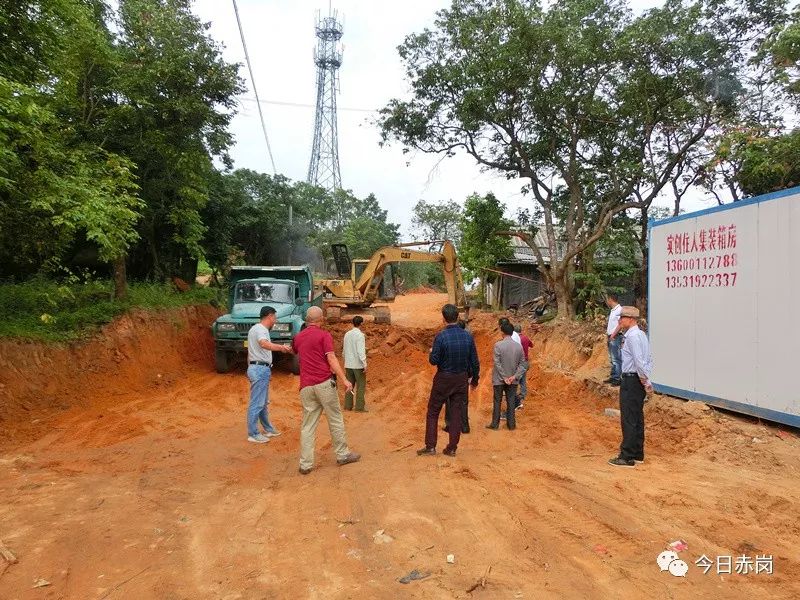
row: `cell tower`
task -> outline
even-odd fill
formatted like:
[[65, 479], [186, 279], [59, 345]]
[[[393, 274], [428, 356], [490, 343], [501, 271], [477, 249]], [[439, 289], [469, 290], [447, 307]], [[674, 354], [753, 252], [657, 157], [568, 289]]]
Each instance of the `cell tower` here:
[[339, 42], [343, 35], [343, 28], [337, 17], [337, 12], [329, 8], [329, 15], [321, 19], [317, 14], [316, 35], [318, 40], [314, 55], [314, 61], [317, 67], [317, 89], [316, 112], [312, 152], [308, 172], [307, 181], [331, 191], [341, 188], [341, 179], [338, 150], [337, 99], [339, 88], [338, 70], [342, 63], [342, 51]]

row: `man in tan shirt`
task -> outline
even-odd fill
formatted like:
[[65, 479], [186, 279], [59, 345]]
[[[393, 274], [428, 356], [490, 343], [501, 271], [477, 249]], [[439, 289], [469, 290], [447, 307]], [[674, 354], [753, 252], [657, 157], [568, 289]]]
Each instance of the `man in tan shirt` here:
[[[364, 320], [360, 315], [352, 318], [353, 328], [344, 335], [343, 348], [346, 378], [356, 389], [355, 412], [367, 412], [365, 405], [365, 394], [367, 359], [366, 352], [365, 335], [360, 328]], [[345, 410], [353, 410], [353, 404], [354, 396], [352, 390], [345, 393]]]

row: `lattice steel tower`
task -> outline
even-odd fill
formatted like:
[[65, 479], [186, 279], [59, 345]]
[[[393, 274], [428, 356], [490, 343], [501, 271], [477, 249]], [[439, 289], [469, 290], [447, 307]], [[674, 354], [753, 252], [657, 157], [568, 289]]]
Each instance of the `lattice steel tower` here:
[[329, 10], [329, 16], [322, 18], [317, 15], [316, 34], [318, 40], [314, 55], [314, 61], [317, 67], [317, 89], [316, 112], [312, 152], [308, 172], [307, 181], [331, 191], [342, 187], [338, 151], [337, 100], [339, 88], [338, 70], [342, 63], [342, 51], [339, 43], [343, 35], [343, 28], [337, 17], [337, 11]]

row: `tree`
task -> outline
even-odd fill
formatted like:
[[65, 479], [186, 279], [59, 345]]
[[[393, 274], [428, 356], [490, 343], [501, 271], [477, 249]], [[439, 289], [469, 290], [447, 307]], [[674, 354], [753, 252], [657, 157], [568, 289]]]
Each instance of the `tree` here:
[[[77, 64], [82, 48], [93, 48], [96, 63], [104, 63], [111, 52], [108, 38], [92, 2], [19, 2], [5, 3], [0, 13], [0, 39], [4, 39], [4, 55], [0, 62], [0, 262], [7, 274], [23, 277], [59, 265], [67, 249], [79, 240], [87, 240], [96, 247], [100, 261], [118, 263], [138, 236], [134, 228], [142, 205], [137, 197], [131, 161], [80, 134], [82, 123], [71, 109], [77, 104], [75, 97], [82, 71]], [[118, 296], [125, 293], [124, 279], [117, 287]]]
[[512, 225], [512, 221], [504, 217], [505, 206], [490, 192], [484, 196], [473, 194], [467, 198], [460, 227], [461, 246], [459, 252], [459, 260], [462, 266], [480, 279], [480, 290], [483, 291], [487, 276], [486, 268], [495, 268], [496, 262], [510, 257], [512, 253], [508, 238], [496, 236], [495, 232], [508, 229]]
[[116, 25], [120, 68], [113, 81], [118, 102], [95, 129], [97, 135], [104, 138], [108, 147], [132, 160], [136, 165], [136, 176], [145, 205], [139, 231], [142, 241], [132, 252], [131, 268], [137, 276], [160, 279], [175, 274], [193, 281], [205, 229], [200, 213], [208, 200], [209, 184], [214, 178], [213, 157], [229, 167], [228, 148], [233, 141], [228, 126], [235, 112], [236, 96], [244, 90], [237, 65], [227, 63], [222, 59], [220, 46], [207, 36], [208, 24], [202, 24], [192, 12], [190, 0], [120, 0]]
[[420, 239], [429, 240], [452, 240], [457, 247], [459, 243], [459, 227], [462, 216], [462, 208], [456, 201], [445, 201], [430, 203], [421, 199], [414, 207], [411, 224]]
[[[572, 0], [544, 5], [532, 0], [454, 0], [451, 9], [440, 11], [434, 29], [408, 36], [399, 49], [413, 92], [411, 100], [392, 100], [381, 112], [383, 142], [398, 140], [407, 148], [450, 156], [460, 151], [472, 156], [481, 167], [526, 181], [524, 188], [541, 208], [547, 251], [532, 247], [540, 268], [559, 297], [559, 316], [573, 316], [575, 258], [598, 241], [616, 215], [633, 208], [646, 208], [667, 186], [678, 162], [706, 136], [716, 106], [724, 102], [710, 81], [736, 81], [728, 64], [732, 41], [724, 39], [705, 22], [699, 5], [687, 5], [675, 0], [635, 18], [622, 0]], [[563, 233], [564, 253], [557, 252], [558, 237]], [[679, 127], [681, 136], [671, 135]]]

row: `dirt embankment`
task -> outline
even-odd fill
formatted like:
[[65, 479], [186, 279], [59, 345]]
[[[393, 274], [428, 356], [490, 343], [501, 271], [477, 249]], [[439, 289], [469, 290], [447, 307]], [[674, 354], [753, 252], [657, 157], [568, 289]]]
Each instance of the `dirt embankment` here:
[[[71, 408], [46, 416], [48, 427], [0, 452], [0, 538], [20, 559], [15, 565], [0, 564], [0, 598], [225, 598], [229, 600], [259, 598], [700, 598], [797, 598], [800, 593], [798, 456], [800, 439], [778, 437], [774, 429], [674, 399], [655, 397], [646, 404], [646, 463], [622, 470], [605, 463], [619, 445], [619, 421], [603, 415], [603, 408], [616, 406], [615, 392], [592, 379], [605, 377], [604, 350], [589, 329], [544, 328], [536, 335], [528, 395], [514, 432], [486, 430], [492, 406], [491, 351], [497, 336], [495, 315], [479, 315], [472, 325], [484, 372], [478, 389], [470, 393], [471, 434], [463, 436], [456, 456], [417, 457], [413, 450], [422, 445], [427, 399], [434, 370], [426, 356], [441, 321], [442, 294], [404, 296], [392, 307], [394, 326], [364, 324], [368, 342], [367, 413], [345, 413], [348, 443], [364, 456], [360, 463], [337, 468], [323, 419], [319, 429], [315, 470], [307, 477], [297, 473], [300, 420], [297, 378], [277, 368], [270, 385], [270, 418], [284, 434], [265, 445], [248, 444], [244, 433], [248, 386], [243, 371], [215, 374], [206, 328], [213, 314], [177, 332], [171, 349], [160, 350], [169, 319], [150, 315], [116, 362], [116, 352], [105, 346], [105, 360], [93, 363], [88, 356], [66, 354], [61, 358], [99, 369], [73, 379], [63, 368], [57, 376], [72, 401]], [[704, 574], [693, 562], [701, 556], [773, 555], [775, 574]], [[654, 559], [676, 538], [689, 542], [681, 556], [691, 567], [685, 579], [660, 572]], [[416, 568], [431, 575], [405, 586], [397, 579]], [[331, 327], [339, 352], [347, 323]], [[25, 379], [15, 374], [14, 393], [24, 391]], [[17, 411], [28, 422], [36, 416]]]
[[0, 445], [33, 438], [50, 426], [54, 414], [73, 408], [85, 408], [98, 398], [119, 398], [131, 393], [144, 393], [155, 388], [167, 386], [189, 370], [207, 366], [213, 357], [213, 341], [208, 333], [210, 325], [219, 314], [218, 310], [210, 306], [196, 306], [160, 312], [139, 310], [128, 314], [107, 325], [88, 342], [65, 344], [48, 344], [0, 339], [0, 429], [7, 433], [0, 441]]

